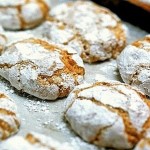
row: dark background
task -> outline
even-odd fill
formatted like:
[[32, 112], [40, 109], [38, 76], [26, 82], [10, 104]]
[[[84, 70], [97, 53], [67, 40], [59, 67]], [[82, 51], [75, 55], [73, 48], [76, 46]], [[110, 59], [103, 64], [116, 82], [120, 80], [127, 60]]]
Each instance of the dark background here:
[[122, 0], [92, 0], [95, 2], [98, 4], [99, 4], [108, 8], [118, 15], [122, 20], [129, 22], [134, 25], [137, 26], [138, 26], [142, 29], [150, 33], [150, 14], [149, 12], [126, 1]]

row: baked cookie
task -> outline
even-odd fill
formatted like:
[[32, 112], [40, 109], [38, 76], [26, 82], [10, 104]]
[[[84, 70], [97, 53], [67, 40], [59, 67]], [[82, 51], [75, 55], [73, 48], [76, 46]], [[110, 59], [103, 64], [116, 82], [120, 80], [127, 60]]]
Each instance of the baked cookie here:
[[141, 90], [147, 95], [150, 96], [150, 35], [142, 39], [135, 42], [130, 45], [127, 46], [120, 55], [117, 61], [119, 71], [124, 82], [137, 87]]
[[67, 96], [74, 87], [82, 82], [84, 74], [84, 68], [82, 59], [79, 56], [73, 49], [44, 41], [43, 40], [30, 38], [13, 44], [7, 48], [5, 52], [1, 55], [0, 60], [0, 75], [6, 79], [17, 89], [43, 99], [52, 100], [63, 97]]
[[94, 144], [101, 147], [106, 147], [118, 149], [128, 149], [133, 148], [138, 141], [142, 138], [144, 133], [147, 128], [150, 128], [150, 102], [145, 95], [134, 88], [128, 85], [120, 83], [114, 82], [97, 82], [93, 84], [83, 84], [76, 87], [70, 94], [67, 99], [66, 104], [66, 109], [65, 116], [67, 120], [70, 124], [73, 130], [81, 137], [86, 141]]
[[51, 18], [47, 18], [47, 20], [40, 26], [33, 30], [32, 31], [31, 33], [37, 37], [42, 38], [44, 38], [48, 40], [48, 41], [52, 41], [56, 43], [65, 45], [70, 47], [77, 51], [80, 56], [84, 50], [84, 45], [81, 38], [80, 37], [77, 31], [68, 25], [62, 22]]
[[5, 29], [16, 30], [31, 28], [36, 26], [40, 24], [45, 18], [46, 17], [49, 10], [49, 9], [45, 1], [43, 0], [0, 0], [0, 23]]
[[83, 45], [83, 50], [81, 54], [81, 56], [85, 62], [89, 62], [89, 63], [93, 62], [102, 61], [111, 58], [116, 58], [116, 57], [121, 51], [124, 47], [126, 42], [126, 37], [124, 29], [120, 19], [108, 9], [97, 5], [95, 3], [88, 1], [76, 1], [74, 2], [70, 2], [61, 4], [53, 8], [50, 12], [50, 16], [53, 18], [63, 22], [69, 25], [75, 30], [78, 32], [78, 36], [80, 39]]
[[0, 93], [0, 141], [5, 139], [19, 131], [18, 130], [20, 125], [20, 123], [19, 118], [17, 112], [17, 107], [15, 103], [7, 96], [1, 92]]
[[44, 135], [32, 132], [30, 133], [28, 133], [25, 138], [20, 136], [13, 137], [2, 143], [1, 143], [0, 147], [1, 149], [14, 150], [26, 150], [24, 149], [29, 150], [73, 150], [73, 149], [69, 144], [65, 143], [60, 143], [50, 137], [48, 137]]

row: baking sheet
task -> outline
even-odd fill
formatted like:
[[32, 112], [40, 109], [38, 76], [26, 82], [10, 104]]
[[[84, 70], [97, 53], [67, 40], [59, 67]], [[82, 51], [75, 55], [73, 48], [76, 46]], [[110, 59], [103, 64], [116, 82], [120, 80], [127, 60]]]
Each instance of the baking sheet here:
[[[64, 142], [68, 142], [74, 146], [76, 150], [82, 149], [83, 150], [99, 150], [96, 146], [88, 144], [81, 139], [75, 134], [74, 133], [69, 126], [65, 121], [63, 116], [65, 97], [64, 99], [60, 99], [56, 101], [44, 101], [40, 99], [34, 97], [25, 93], [21, 93], [12, 87], [11, 86], [8, 81], [7, 81], [1, 77], [0, 78], [0, 90], [5, 93], [9, 95], [12, 99], [14, 99], [17, 105], [21, 120], [21, 126], [19, 131], [17, 135], [24, 135], [29, 132], [33, 131], [47, 135], [53, 137], [59, 141]], [[118, 72], [115, 60], [109, 60], [111, 61], [106, 61], [101, 63], [87, 64], [85, 64], [86, 73], [85, 76], [85, 81], [83, 82], [94, 82], [97, 75], [102, 75], [108, 79], [117, 80], [117, 81], [121, 81], [121, 79]], [[130, 34], [128, 34], [128, 43], [130, 43], [148, 34], [144, 31], [130, 24], [125, 22], [124, 24], [126, 25]], [[7, 32], [7, 34], [13, 36], [11, 37], [13, 38], [9, 40], [20, 38], [20, 34], [24, 34], [24, 32], [21, 32], [14, 35], [14, 33], [12, 32]], [[54, 5], [59, 1], [53, 1], [53, 5]]]

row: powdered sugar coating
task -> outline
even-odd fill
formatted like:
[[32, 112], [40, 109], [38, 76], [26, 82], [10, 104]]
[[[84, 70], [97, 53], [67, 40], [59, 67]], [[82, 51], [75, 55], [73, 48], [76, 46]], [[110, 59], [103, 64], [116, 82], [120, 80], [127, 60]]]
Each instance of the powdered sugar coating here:
[[32, 31], [31, 33], [33, 33], [36, 37], [45, 38], [48, 40], [52, 41], [59, 44], [67, 45], [77, 51], [80, 56], [81, 54], [84, 49], [83, 47], [84, 45], [80, 39], [79, 35], [78, 37], [78, 32], [76, 30], [62, 22], [48, 20], [43, 23], [43, 24]]
[[143, 39], [135, 42], [131, 45], [128, 45], [123, 51], [119, 57], [117, 63], [118, 61], [118, 65], [119, 71], [124, 82], [125, 82], [134, 86], [135, 86], [141, 90], [147, 95], [150, 96], [150, 36], [148, 36]]
[[68, 95], [70, 91], [74, 88], [74, 86], [79, 84], [83, 81], [84, 69], [83, 62], [76, 52], [71, 49], [44, 41], [38, 39], [34, 39], [30, 39], [24, 40], [11, 45], [7, 49], [0, 58], [0, 75], [7, 79], [11, 84], [13, 86], [19, 90], [23, 90], [25, 92], [40, 98], [43, 99], [54, 100], [60, 97], [63, 97]]
[[72, 148], [68, 143], [60, 143], [53, 139], [53, 138], [40, 134], [33, 132], [29, 133], [28, 133], [25, 138], [18, 136], [11, 138], [1, 144], [0, 147], [1, 149], [14, 150], [26, 150], [24, 149], [31, 150], [73, 150], [73, 146]]
[[31, 31], [27, 32], [29, 31], [20, 31], [16, 32], [8, 31], [3, 33], [7, 39], [7, 46], [8, 46], [19, 41], [24, 40], [30, 38], [34, 38], [35, 36], [34, 35], [29, 32]]
[[4, 7], [11, 6], [16, 6], [25, 4], [26, 1], [24, 0], [10, 0], [12, 1], [8, 0], [1, 0], [0, 2], [0, 6]]
[[0, 140], [3, 140], [7, 138], [13, 134], [15, 134], [17, 132], [20, 125], [19, 117], [17, 113], [17, 107], [13, 100], [12, 100], [1, 92], [0, 93]]
[[92, 2], [88, 1], [77, 1], [75, 2], [70, 2], [61, 4], [57, 6], [50, 11], [50, 16], [60, 21], [62, 21], [71, 26], [77, 31], [84, 46], [82, 51], [81, 56], [85, 62], [91, 62], [102, 61], [117, 56], [125, 45], [126, 37], [125, 38], [125, 33], [120, 20], [119, 18], [107, 9], [96, 5]]
[[97, 145], [101, 147], [109, 147], [119, 149], [129, 149], [133, 147], [142, 137], [145, 130], [150, 127], [149, 121], [150, 117], [150, 104], [148, 100], [144, 95], [137, 90], [127, 85], [121, 83], [113, 82], [99, 82], [92, 84], [84, 84], [76, 87], [70, 94], [67, 99], [66, 106], [66, 111], [65, 116], [74, 131], [86, 141]]
[[40, 1], [36, 0], [28, 0], [30, 1], [22, 0], [10, 0], [12, 1], [7, 0], [5, 0], [0, 1], [0, 23], [4, 28], [12, 30], [16, 30], [30, 28], [34, 27], [40, 24], [45, 18], [48, 12], [48, 7], [45, 1], [43, 0]]

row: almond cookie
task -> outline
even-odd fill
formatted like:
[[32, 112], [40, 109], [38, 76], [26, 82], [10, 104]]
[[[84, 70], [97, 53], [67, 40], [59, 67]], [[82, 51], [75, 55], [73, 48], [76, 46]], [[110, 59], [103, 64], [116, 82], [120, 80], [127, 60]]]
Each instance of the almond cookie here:
[[1, 55], [0, 60], [0, 75], [6, 79], [17, 89], [43, 99], [52, 100], [63, 97], [67, 96], [74, 87], [82, 82], [84, 74], [84, 68], [82, 59], [79, 56], [72, 48], [65, 47], [44, 41], [43, 40], [30, 38], [22, 41], [17, 42], [8, 47], [5, 52]]
[[36, 26], [40, 24], [45, 18], [46, 17], [49, 10], [49, 9], [45, 1], [43, 0], [0, 0], [0, 23], [5, 29], [16, 30], [31, 28]]
[[103, 61], [107, 59], [114, 58], [119, 54], [124, 47], [126, 42], [126, 37], [124, 29], [120, 19], [108, 9], [97, 5], [95, 3], [88, 1], [77, 1], [75, 2], [70, 2], [61, 4], [53, 8], [50, 12], [50, 16], [69, 25], [78, 32], [78, 35], [81, 40], [82, 43], [84, 48], [81, 54], [81, 56], [85, 62], [89, 62], [90, 63], [92, 62]]
[[67, 120], [70, 124], [73, 130], [81, 137], [86, 141], [94, 144], [101, 147], [106, 147], [118, 149], [130, 149], [142, 138], [144, 133], [146, 129], [150, 127], [150, 102], [143, 93], [141, 93], [136, 89], [128, 85], [120, 83], [114, 82], [97, 82], [93, 84], [83, 84], [76, 87], [71, 93], [68, 97], [66, 103], [66, 109], [65, 116]]
[[59, 143], [59, 142], [55, 140], [50, 137], [40, 134], [32, 132], [30, 133], [28, 133], [25, 138], [20, 136], [13, 137], [2, 143], [0, 146], [1, 149], [14, 150], [26, 150], [24, 149], [29, 150], [73, 150], [73, 149], [69, 144], [65, 143]]
[[119, 71], [124, 82], [125, 82], [131, 85], [135, 86], [141, 90], [147, 95], [150, 96], [150, 35], [149, 35], [144, 38], [133, 43], [125, 48], [119, 57], [117, 61]]
[[1, 91], [0, 93], [0, 141], [5, 139], [19, 131], [18, 130], [20, 125], [20, 123], [19, 118], [17, 112], [17, 107], [13, 100], [12, 100], [4, 94]]

